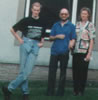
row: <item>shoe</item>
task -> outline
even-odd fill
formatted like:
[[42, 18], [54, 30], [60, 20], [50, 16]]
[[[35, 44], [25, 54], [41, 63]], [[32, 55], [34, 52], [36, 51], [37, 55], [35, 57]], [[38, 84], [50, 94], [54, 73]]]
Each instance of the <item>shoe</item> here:
[[79, 92], [79, 95], [82, 96], [84, 95], [84, 92]]
[[78, 92], [74, 92], [73, 94], [74, 96], [78, 96], [80, 94]]
[[64, 94], [56, 94], [56, 96], [64, 96]]
[[46, 96], [55, 96], [55, 92], [51, 91], [47, 91], [46, 94]]
[[57, 91], [56, 96], [64, 96], [64, 92], [58, 92]]
[[50, 93], [46, 93], [46, 96], [55, 96], [55, 95]]
[[10, 100], [10, 97], [12, 93], [8, 90], [8, 88], [3, 86], [2, 89], [2, 91], [4, 96], [4, 100]]
[[23, 100], [29, 100], [29, 95], [28, 94], [24, 94], [23, 96]]

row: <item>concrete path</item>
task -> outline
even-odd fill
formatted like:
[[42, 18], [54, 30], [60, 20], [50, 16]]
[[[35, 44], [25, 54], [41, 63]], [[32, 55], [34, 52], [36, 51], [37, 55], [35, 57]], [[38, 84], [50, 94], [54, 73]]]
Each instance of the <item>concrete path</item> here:
[[[19, 71], [19, 65], [15, 64], [0, 64], [0, 81], [9, 81], [15, 79], [15, 78], [17, 75]], [[45, 66], [36, 66], [29, 78], [31, 80], [47, 80], [48, 76], [48, 67], [47, 66], [43, 67]], [[98, 70], [89, 70], [88, 73], [88, 80], [93, 81], [98, 81]], [[73, 69], [69, 68], [67, 70], [67, 80], [72, 80], [72, 70]], [[59, 73], [60, 71], [58, 67], [57, 74], [57, 80], [59, 77]]]

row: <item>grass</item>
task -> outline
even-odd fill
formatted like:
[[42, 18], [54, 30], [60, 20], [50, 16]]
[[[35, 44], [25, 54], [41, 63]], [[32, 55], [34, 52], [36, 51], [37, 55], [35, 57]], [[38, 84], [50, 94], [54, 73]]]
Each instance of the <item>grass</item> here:
[[[92, 85], [88, 86], [87, 87], [85, 93], [85, 95], [83, 96], [73, 96], [73, 90], [72, 85], [67, 83], [66, 86], [65, 93], [63, 97], [55, 96], [48, 96], [44, 95], [46, 94], [47, 84], [47, 82], [43, 81], [33, 81], [35, 82], [30, 82], [29, 86], [30, 88], [30, 100], [98, 100], [98, 89], [96, 85], [94, 86], [95, 85], [91, 86]], [[17, 89], [13, 92], [13, 94], [11, 98], [11, 100], [22, 100], [22, 94], [19, 88]], [[9, 83], [5, 82], [0, 82], [0, 89], [3, 85], [7, 85]], [[3, 100], [3, 95], [1, 89], [0, 90], [0, 100]]]

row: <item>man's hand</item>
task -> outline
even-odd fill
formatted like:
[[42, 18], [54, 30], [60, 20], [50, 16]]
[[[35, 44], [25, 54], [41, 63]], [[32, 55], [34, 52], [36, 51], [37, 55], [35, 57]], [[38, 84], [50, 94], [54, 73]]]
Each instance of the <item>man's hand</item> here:
[[52, 36], [50, 36], [50, 40], [53, 40], [51, 41], [58, 39], [64, 39], [65, 37], [65, 35], [61, 34], [60, 35]]
[[59, 35], [54, 36], [57, 38], [55, 39], [64, 39], [65, 37], [65, 35], [61, 34]]
[[24, 42], [21, 37], [17, 34], [17, 31], [16, 33], [12, 27], [11, 30], [10, 30], [14, 37], [18, 40], [20, 44], [23, 44]]
[[43, 43], [39, 42], [41, 43], [38, 43], [38, 45], [40, 48], [43, 47]]
[[73, 49], [75, 44], [75, 40], [70, 40], [69, 45], [69, 49]]
[[20, 45], [24, 43], [24, 40], [20, 39], [19, 41]]

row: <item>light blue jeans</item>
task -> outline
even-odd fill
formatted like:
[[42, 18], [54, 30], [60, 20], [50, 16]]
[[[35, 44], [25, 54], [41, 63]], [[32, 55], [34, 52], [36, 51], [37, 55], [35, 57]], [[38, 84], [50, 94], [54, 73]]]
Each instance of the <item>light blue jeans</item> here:
[[38, 45], [39, 41], [35, 40], [32, 40], [28, 38], [25, 37], [23, 38], [24, 42], [20, 47], [20, 71], [18, 75], [15, 80], [11, 81], [8, 86], [8, 90], [11, 91], [15, 89], [20, 86], [22, 90], [23, 94], [29, 94], [28, 83], [28, 77], [31, 73], [34, 67], [38, 54], [39, 50], [39, 46]]

